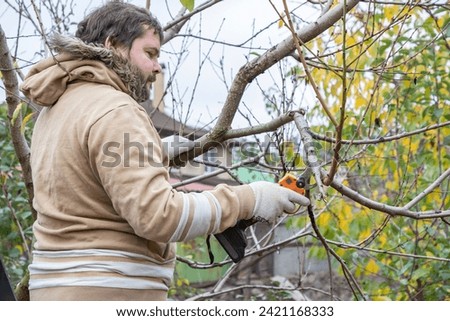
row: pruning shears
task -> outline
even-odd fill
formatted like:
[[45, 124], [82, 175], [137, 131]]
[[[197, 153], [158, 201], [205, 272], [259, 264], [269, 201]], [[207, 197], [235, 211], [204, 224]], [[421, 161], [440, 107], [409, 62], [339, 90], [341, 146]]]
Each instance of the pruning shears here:
[[316, 186], [318, 184], [310, 184], [309, 182], [312, 174], [312, 170], [308, 167], [309, 168], [306, 168], [304, 172], [300, 174], [301, 175], [297, 177], [291, 173], [287, 173], [279, 180], [279, 184], [303, 195], [305, 194], [305, 190], [309, 190]]

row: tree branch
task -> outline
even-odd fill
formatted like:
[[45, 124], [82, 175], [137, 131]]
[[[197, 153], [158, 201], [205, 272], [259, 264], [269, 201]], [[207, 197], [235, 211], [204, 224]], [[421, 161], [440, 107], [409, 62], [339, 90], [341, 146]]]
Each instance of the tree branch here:
[[[414, 219], [429, 219], [446, 217], [450, 217], [450, 210], [433, 210], [429, 211], [419, 212], [412, 211], [405, 207], [398, 207], [385, 204], [374, 201], [345, 186], [341, 183], [339, 183], [333, 180], [330, 185], [332, 187], [338, 191], [345, 196], [362, 205], [375, 210], [391, 215], [395, 215], [413, 218]], [[448, 176], [450, 170], [447, 170], [440, 178], [444, 175]], [[323, 172], [324, 176], [326, 173], [324, 170]]]
[[[213, 147], [215, 143], [223, 141], [224, 137], [231, 128], [231, 124], [238, 109], [241, 100], [247, 86], [258, 76], [282, 59], [290, 55], [295, 49], [295, 44], [292, 36], [290, 36], [258, 57], [242, 66], [234, 79], [221, 112], [215, 125], [210, 132], [202, 137], [198, 140], [199, 146], [191, 151], [181, 154], [171, 162], [175, 165], [181, 165], [201, 154]], [[345, 8], [345, 12], [349, 11], [358, 4], [361, 0], [349, 0], [344, 1], [337, 5], [322, 16], [315, 22], [303, 28], [297, 33], [297, 37], [305, 44], [318, 36], [333, 25], [341, 18]]]
[[306, 159], [305, 158], [305, 163], [311, 170], [314, 175], [320, 193], [319, 198], [325, 198], [325, 192], [321, 176], [321, 164], [318, 159], [316, 151], [313, 140], [308, 131], [308, 125], [304, 117], [306, 111], [302, 110], [298, 113], [296, 113], [294, 120], [301, 137], [302, 142], [304, 147]]
[[450, 176], [450, 168], [449, 168], [442, 174], [431, 184], [423, 191], [416, 196], [415, 198], [405, 205], [404, 206], [403, 208], [408, 209], [409, 209], [416, 204], [427, 195], [433, 191], [436, 187], [440, 186], [445, 179]]
[[187, 14], [185, 14], [186, 8], [182, 8], [174, 19], [174, 20], [169, 23], [163, 27], [164, 33], [164, 44], [168, 42], [176, 36], [187, 21], [193, 16], [220, 2], [224, 0], [212, 0], [200, 5], [196, 8]]
[[[339, 131], [342, 126], [338, 125], [338, 123], [335, 119], [328, 106], [324, 98], [320, 92], [318, 87], [313, 77], [312, 76], [307, 63], [303, 54], [301, 46], [304, 46], [304, 42], [300, 38], [296, 36], [293, 23], [291, 18], [291, 14], [287, 6], [286, 0], [283, 0], [283, 4], [285, 9], [285, 13], [288, 20], [288, 24], [284, 23], [286, 24], [293, 35], [293, 38], [298, 56], [302, 65], [308, 80], [310, 82], [314, 92], [322, 107], [325, 112], [330, 120], [333, 124]], [[281, 19], [282, 19], [282, 15], [278, 13]]]
[[[351, 273], [346, 263], [328, 244], [326, 239], [322, 235], [316, 223], [313, 211], [312, 205], [308, 205], [308, 213], [311, 223], [313, 229], [317, 237], [321, 242], [327, 252], [329, 268], [331, 273], [331, 264], [329, 256], [331, 254], [340, 264], [350, 287], [356, 299], [358, 298], [357, 291], [362, 299], [366, 300], [364, 293], [354, 276]], [[332, 299], [333, 297], [333, 293], [332, 286], [330, 286], [330, 293]], [[356, 288], [357, 292], [354, 290], [353, 286], [357, 287]], [[331, 274], [330, 276], [330, 282], [332, 282], [331, 279]]]
[[276, 291], [289, 291], [287, 292], [296, 291], [303, 291], [310, 290], [319, 292], [323, 294], [330, 295], [325, 291], [310, 287], [285, 287], [265, 285], [242, 285], [238, 286], [219, 291], [220, 292], [209, 292], [200, 294], [192, 297], [187, 300], [189, 301], [193, 301], [209, 299], [225, 294], [246, 289], [260, 289]]
[[387, 254], [389, 255], [403, 257], [417, 259], [423, 259], [450, 263], [450, 259], [432, 256], [428, 256], [413, 254], [404, 253], [391, 251], [386, 250], [369, 248], [365, 246], [361, 246], [357, 245], [344, 243], [331, 240], [327, 239], [327, 243], [332, 244], [344, 249], [350, 249], [348, 248], [364, 251], [382, 254]]
[[[388, 142], [393, 141], [412, 136], [432, 130], [448, 126], [450, 125], [450, 121], [445, 122], [432, 125], [412, 131], [390, 136], [384, 136], [377, 138], [373, 139], [353, 140], [341, 140], [341, 144], [364, 145], [375, 144]], [[309, 130], [310, 135], [315, 139], [327, 142], [334, 143], [337, 141], [333, 138], [318, 134]]]
[[[215, 126], [208, 136], [216, 140], [222, 137], [230, 127], [231, 124], [247, 85], [257, 77], [276, 63], [291, 54], [295, 48], [295, 43], [292, 35], [257, 58], [249, 62], [240, 69], [233, 82], [221, 113]], [[346, 13], [359, 3], [360, 0], [344, 1], [330, 10], [315, 22], [301, 29], [296, 35], [301, 42], [306, 43], [315, 38], [329, 28], [341, 18], [345, 8]]]
[[223, 135], [222, 139], [225, 140], [242, 137], [259, 134], [268, 132], [272, 132], [284, 125], [290, 122], [294, 119], [295, 111], [290, 111], [266, 123], [246, 128], [236, 129], [230, 129]]
[[15, 71], [3, 28], [0, 26], [0, 71], [2, 72], [6, 95], [6, 100], [8, 108], [8, 120], [12, 140], [15, 151], [22, 169], [22, 175], [28, 194], [28, 200], [32, 214], [34, 219], [36, 219], [36, 212], [33, 207], [32, 202], [34, 194], [30, 163], [30, 151], [28, 143], [21, 130], [22, 122], [22, 112], [18, 108], [20, 102], [19, 98], [18, 80]]

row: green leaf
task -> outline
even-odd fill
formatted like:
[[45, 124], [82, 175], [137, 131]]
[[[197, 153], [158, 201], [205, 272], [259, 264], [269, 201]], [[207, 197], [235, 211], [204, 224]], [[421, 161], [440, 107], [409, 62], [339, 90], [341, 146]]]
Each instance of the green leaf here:
[[441, 117], [443, 113], [443, 109], [437, 108], [435, 108], [433, 114], [435, 120], [437, 120]]
[[413, 280], [417, 280], [429, 275], [430, 273], [430, 271], [429, 270], [424, 268], [425, 269], [418, 269], [413, 272], [412, 277]]
[[187, 9], [190, 11], [191, 11], [195, 8], [194, 7], [195, 0], [180, 0], [181, 4]]
[[258, 53], [259, 52], [253, 51], [249, 53], [249, 55], [253, 55], [257, 57], [258, 57], [262, 56]]
[[450, 136], [445, 136], [444, 139], [444, 146], [450, 146]]

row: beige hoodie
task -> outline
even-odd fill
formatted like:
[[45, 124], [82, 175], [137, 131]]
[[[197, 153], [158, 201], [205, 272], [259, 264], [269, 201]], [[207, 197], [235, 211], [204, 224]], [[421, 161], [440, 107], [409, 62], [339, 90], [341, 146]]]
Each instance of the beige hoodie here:
[[30, 290], [46, 289], [46, 293], [66, 287], [74, 293], [69, 299], [81, 299], [85, 288], [100, 289], [96, 299], [115, 299], [107, 294], [112, 288], [135, 290], [136, 296], [129, 295], [130, 301], [142, 298], [142, 291], [167, 291], [172, 278], [175, 256], [173, 242], [188, 240], [203, 235], [214, 234], [234, 225], [237, 220], [251, 218], [255, 201], [251, 187], [218, 185], [214, 190], [201, 193], [182, 193], [174, 190], [168, 182], [168, 172], [163, 160], [160, 138], [146, 112], [136, 101], [140, 97], [139, 80], [134, 83], [125, 79], [133, 72], [129, 65], [104, 48], [90, 46], [71, 38], [57, 37], [53, 45], [61, 54], [40, 62], [32, 69], [21, 88], [28, 98], [47, 107], [42, 110], [34, 128], [31, 146], [31, 162], [35, 194], [34, 206], [39, 215], [33, 227], [36, 240], [33, 262], [30, 266]]

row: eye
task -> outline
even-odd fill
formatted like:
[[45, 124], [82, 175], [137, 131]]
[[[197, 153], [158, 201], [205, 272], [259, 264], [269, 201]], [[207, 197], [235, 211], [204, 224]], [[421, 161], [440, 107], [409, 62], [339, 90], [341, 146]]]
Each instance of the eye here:
[[157, 51], [153, 50], [148, 50], [147, 52], [146, 50], [146, 55], [152, 60], [158, 59], [159, 55]]

